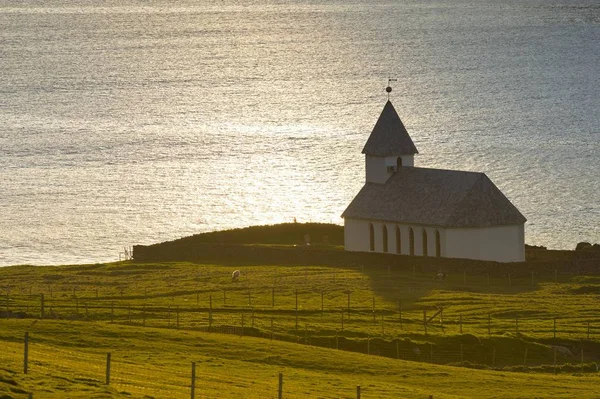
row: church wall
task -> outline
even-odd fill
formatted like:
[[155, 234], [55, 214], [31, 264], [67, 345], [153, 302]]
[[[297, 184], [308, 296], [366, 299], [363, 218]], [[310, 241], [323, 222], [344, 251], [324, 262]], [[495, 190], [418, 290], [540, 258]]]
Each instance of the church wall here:
[[370, 224], [373, 225], [374, 240], [375, 248], [373, 252], [383, 252], [383, 225], [387, 226], [388, 238], [388, 253], [392, 254], [396, 254], [396, 227], [400, 227], [401, 239], [401, 254], [406, 255], [410, 255], [410, 228], [412, 228], [414, 233], [414, 256], [423, 256], [423, 247], [422, 232], [424, 227], [427, 232], [427, 242], [428, 256], [432, 257], [436, 257], [436, 230], [440, 232], [440, 248], [442, 257], [446, 256], [446, 234], [444, 229], [435, 227], [415, 225], [406, 225], [390, 222], [370, 221], [346, 218], [344, 230], [345, 240], [345, 249], [349, 251], [371, 252], [370, 247]]
[[366, 181], [376, 183], [385, 183], [388, 179], [391, 174], [387, 172], [386, 166], [386, 162], [384, 157], [379, 157], [367, 155], [365, 158], [366, 166]]
[[[351, 251], [370, 252], [370, 243], [369, 222], [364, 220], [352, 219], [346, 218], [344, 221], [344, 227], [345, 249]], [[374, 226], [375, 240], [376, 248], [377, 250], [377, 244], [378, 230], [376, 226]]]
[[524, 245], [524, 224], [519, 225], [514, 225], [479, 228], [452, 228], [447, 229], [445, 242], [446, 250], [445, 256], [455, 258], [465, 258], [483, 260], [489, 260], [501, 262], [520, 262], [525, 260]]

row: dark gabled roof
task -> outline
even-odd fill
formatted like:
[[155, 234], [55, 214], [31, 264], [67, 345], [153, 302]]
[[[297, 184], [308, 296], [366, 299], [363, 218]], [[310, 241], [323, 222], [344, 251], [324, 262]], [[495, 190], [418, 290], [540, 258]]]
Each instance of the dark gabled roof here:
[[518, 210], [502, 193], [484, 173], [408, 167], [402, 167], [383, 184], [366, 183], [341, 216], [348, 218], [389, 221], [446, 227], [482, 227], [525, 223], [526, 219]]
[[391, 102], [388, 100], [367, 141], [362, 151], [363, 154], [378, 156], [390, 156], [408, 154], [416, 154], [418, 151], [398, 115]]

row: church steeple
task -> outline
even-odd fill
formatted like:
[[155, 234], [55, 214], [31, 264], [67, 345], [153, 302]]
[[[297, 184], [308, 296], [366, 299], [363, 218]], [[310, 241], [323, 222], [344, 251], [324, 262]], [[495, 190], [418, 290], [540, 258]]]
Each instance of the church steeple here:
[[391, 102], [388, 99], [362, 151], [366, 158], [366, 182], [383, 183], [400, 167], [409, 167], [414, 166], [414, 156], [418, 151]]

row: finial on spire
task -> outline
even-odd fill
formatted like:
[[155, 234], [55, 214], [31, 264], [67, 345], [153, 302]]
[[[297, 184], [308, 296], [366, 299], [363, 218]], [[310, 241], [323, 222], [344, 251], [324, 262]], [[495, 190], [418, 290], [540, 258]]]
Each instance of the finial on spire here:
[[388, 77], [388, 85], [385, 90], [387, 93], [388, 101], [389, 101], [391, 90], [392, 92], [391, 82], [396, 82], [397, 80], [390, 77]]

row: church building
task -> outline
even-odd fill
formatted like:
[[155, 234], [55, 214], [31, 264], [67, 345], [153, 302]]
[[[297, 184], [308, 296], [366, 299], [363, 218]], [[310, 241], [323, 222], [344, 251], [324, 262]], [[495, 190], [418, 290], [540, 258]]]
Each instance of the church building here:
[[362, 151], [366, 161], [366, 183], [343, 213], [345, 238], [345, 249], [349, 251], [376, 252], [422, 256], [462, 258], [503, 262], [520, 262], [525, 260], [524, 235], [525, 218], [484, 173], [414, 167], [414, 156], [418, 151], [389, 99]]

